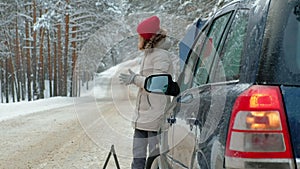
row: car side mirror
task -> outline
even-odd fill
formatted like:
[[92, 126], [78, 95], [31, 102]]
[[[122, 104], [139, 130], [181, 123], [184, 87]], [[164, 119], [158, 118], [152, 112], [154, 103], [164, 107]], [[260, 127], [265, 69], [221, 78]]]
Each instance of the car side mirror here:
[[152, 75], [146, 78], [144, 87], [147, 92], [161, 94], [173, 96], [177, 96], [180, 92], [180, 89], [177, 83], [173, 81], [171, 75], [169, 74], [155, 74], [157, 75]]

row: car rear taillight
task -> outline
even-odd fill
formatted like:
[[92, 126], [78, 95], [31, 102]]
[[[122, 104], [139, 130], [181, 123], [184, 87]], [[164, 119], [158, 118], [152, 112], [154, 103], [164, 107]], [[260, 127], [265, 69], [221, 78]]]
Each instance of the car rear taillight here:
[[225, 157], [225, 164], [226, 168], [290, 168], [294, 166], [292, 149], [291, 146], [289, 132], [287, 125], [285, 111], [284, 111], [282, 99], [279, 87], [271, 86], [254, 85], [244, 92], [237, 98], [232, 111], [227, 139]]

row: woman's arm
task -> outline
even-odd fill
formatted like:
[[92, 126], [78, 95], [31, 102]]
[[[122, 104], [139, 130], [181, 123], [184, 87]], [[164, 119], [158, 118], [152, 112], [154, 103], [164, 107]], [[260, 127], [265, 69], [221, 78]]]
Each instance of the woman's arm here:
[[[168, 71], [169, 71], [170, 64], [172, 64], [170, 59], [168, 55], [166, 55], [163, 53], [159, 52], [154, 58], [152, 61], [153, 67], [152, 74], [156, 74], [169, 73]], [[134, 79], [134, 84], [139, 87], [142, 88], [144, 88], [144, 84], [146, 77], [138, 74]]]

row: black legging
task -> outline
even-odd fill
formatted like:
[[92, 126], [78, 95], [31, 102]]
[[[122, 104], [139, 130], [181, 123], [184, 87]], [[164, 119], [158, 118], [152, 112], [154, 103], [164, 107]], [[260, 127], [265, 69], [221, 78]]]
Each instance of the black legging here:
[[133, 148], [133, 156], [132, 169], [144, 169], [146, 161], [147, 155], [147, 146], [150, 154], [154, 156], [158, 155], [157, 154], [153, 154], [154, 151], [157, 150], [158, 146], [158, 141], [157, 132], [140, 130], [139, 129], [135, 129], [134, 133]]

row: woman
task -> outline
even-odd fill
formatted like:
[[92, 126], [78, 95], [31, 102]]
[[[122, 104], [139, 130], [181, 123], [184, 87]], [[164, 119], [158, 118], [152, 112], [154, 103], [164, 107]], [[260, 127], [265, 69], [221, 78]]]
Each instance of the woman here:
[[126, 85], [133, 84], [140, 88], [138, 92], [135, 113], [133, 120], [134, 133], [133, 146], [133, 156], [132, 169], [144, 169], [147, 155], [147, 146], [150, 155], [158, 155], [153, 153], [158, 147], [158, 139], [157, 135], [160, 128], [164, 123], [163, 118], [165, 108], [168, 103], [170, 103], [170, 98], [167, 96], [149, 93], [144, 90], [144, 84], [146, 77], [147, 77], [153, 74], [158, 74], [165, 73], [172, 74], [173, 70], [172, 62], [170, 53], [166, 50], [170, 49], [171, 44], [166, 35], [166, 31], [160, 28], [160, 19], [156, 16], [152, 16], [142, 21], [137, 27], [137, 32], [139, 35], [139, 39], [138, 48], [144, 52], [139, 74], [136, 74], [129, 69], [129, 74], [121, 74], [120, 79], [121, 83]]

